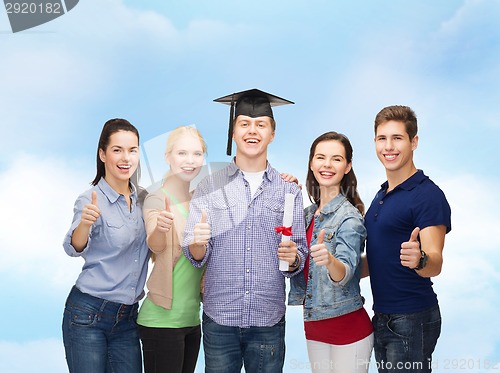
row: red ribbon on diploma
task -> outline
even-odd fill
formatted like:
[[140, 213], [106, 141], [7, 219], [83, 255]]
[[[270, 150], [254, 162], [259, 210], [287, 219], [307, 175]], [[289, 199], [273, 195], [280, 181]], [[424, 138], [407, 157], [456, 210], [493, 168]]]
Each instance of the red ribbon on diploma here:
[[277, 233], [281, 233], [286, 236], [292, 236], [292, 227], [290, 226], [291, 227], [279, 226], [281, 227], [276, 227], [275, 230]]

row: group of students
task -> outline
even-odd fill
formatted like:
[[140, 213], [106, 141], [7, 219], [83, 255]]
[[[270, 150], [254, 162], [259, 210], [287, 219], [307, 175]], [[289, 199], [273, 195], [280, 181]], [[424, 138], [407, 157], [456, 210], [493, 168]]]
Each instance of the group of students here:
[[[97, 173], [90, 189], [79, 196], [75, 204], [73, 222], [62, 244], [68, 255], [84, 257], [84, 266], [66, 301], [62, 327], [66, 359], [70, 372], [142, 372], [194, 372], [203, 335], [205, 372], [212, 373], [253, 372], [282, 372], [285, 358], [285, 278], [291, 278], [287, 304], [302, 306], [310, 368], [314, 372], [367, 372], [373, 348], [379, 372], [431, 372], [431, 357], [441, 330], [439, 306], [430, 278], [440, 273], [445, 234], [451, 230], [450, 208], [442, 191], [413, 164], [413, 152], [418, 144], [416, 115], [408, 106], [386, 106], [375, 118], [375, 148], [388, 176], [366, 213], [358, 191], [352, 163], [353, 149], [347, 137], [331, 130], [315, 139], [310, 148], [306, 189], [312, 204], [304, 210], [301, 189], [295, 176], [278, 173], [267, 160], [267, 150], [276, 132], [272, 106], [292, 102], [258, 90], [249, 90], [215, 100], [230, 105], [228, 156], [234, 140], [237, 154], [226, 167], [204, 178], [192, 193], [189, 186], [202, 167], [207, 147], [200, 133], [192, 127], [178, 127], [169, 134], [164, 158], [169, 167], [160, 189], [148, 194], [143, 203], [132, 176], [139, 166], [139, 132], [125, 119], [111, 119], [103, 126], [97, 150]], [[371, 275], [374, 318], [370, 320], [360, 292], [360, 278]], [[148, 293], [139, 310], [139, 300], [143, 298], [150, 256], [154, 264], [147, 282]], [[292, 196], [293, 211], [285, 211], [285, 196]], [[291, 226], [284, 225], [283, 216], [290, 213]]]

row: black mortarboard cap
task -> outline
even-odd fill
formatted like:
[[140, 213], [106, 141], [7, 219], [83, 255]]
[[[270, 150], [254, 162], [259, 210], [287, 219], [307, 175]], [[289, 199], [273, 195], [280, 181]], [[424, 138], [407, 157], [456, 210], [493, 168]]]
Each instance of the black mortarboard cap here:
[[230, 114], [228, 134], [227, 155], [231, 155], [233, 125], [234, 119], [239, 115], [245, 115], [254, 118], [263, 116], [267, 116], [274, 119], [271, 107], [295, 103], [293, 102], [265, 92], [257, 89], [251, 89], [215, 99], [214, 101], [225, 104], [230, 105]]

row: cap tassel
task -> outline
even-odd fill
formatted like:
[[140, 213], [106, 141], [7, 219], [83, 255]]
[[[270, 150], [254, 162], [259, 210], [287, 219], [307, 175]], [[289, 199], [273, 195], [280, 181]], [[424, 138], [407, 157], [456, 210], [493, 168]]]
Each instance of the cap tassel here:
[[228, 138], [226, 155], [230, 156], [232, 151], [232, 141], [234, 116], [234, 94], [231, 98], [230, 116], [229, 121]]

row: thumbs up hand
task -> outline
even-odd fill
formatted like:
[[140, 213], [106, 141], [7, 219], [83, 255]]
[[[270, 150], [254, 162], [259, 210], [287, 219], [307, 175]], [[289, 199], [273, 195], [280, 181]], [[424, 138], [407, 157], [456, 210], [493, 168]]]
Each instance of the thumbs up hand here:
[[155, 229], [160, 232], [164, 233], [168, 232], [171, 228], [173, 221], [174, 217], [174, 213], [170, 212], [168, 197], [165, 197], [165, 209], [161, 211], [157, 217], [157, 222], [156, 227]]
[[195, 224], [193, 232], [194, 236], [193, 243], [202, 246], [207, 245], [209, 240], [211, 237], [211, 228], [207, 221], [208, 216], [205, 210], [201, 210], [201, 219], [199, 223]]
[[99, 217], [100, 215], [100, 211], [98, 207], [97, 197], [97, 193], [96, 191], [92, 191], [91, 203], [90, 204], [86, 204], [82, 210], [81, 220], [81, 224], [82, 224], [89, 227], [93, 225]]
[[324, 243], [324, 238], [325, 232], [323, 229], [319, 232], [317, 243], [310, 248], [311, 256], [315, 263], [319, 266], [326, 266], [332, 261], [333, 257], [329, 251]]
[[417, 267], [420, 261], [421, 255], [420, 247], [420, 243], [418, 240], [418, 236], [421, 228], [416, 227], [412, 232], [410, 236], [409, 241], [403, 242], [401, 245], [400, 257], [401, 263], [404, 266], [412, 269]]

